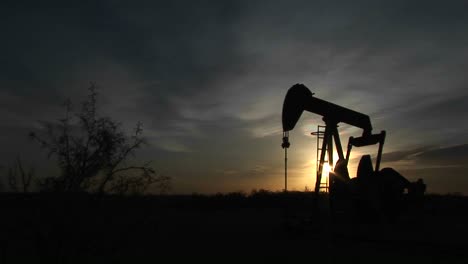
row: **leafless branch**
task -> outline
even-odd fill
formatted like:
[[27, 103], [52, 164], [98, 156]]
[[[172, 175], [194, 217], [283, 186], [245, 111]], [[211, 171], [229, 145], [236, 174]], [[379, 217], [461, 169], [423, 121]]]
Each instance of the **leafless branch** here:
[[[138, 122], [135, 127], [134, 131], [129, 137], [124, 134], [119, 123], [108, 117], [99, 117], [97, 111], [97, 88], [94, 83], [90, 85], [88, 98], [82, 105], [81, 111], [73, 115], [70, 100], [65, 105], [65, 117], [54, 123], [42, 123], [44, 134], [30, 133], [30, 137], [42, 147], [48, 151], [48, 156], [56, 156], [61, 172], [60, 176], [47, 179], [44, 183], [44, 187], [64, 191], [86, 191], [94, 185], [99, 193], [104, 193], [110, 183], [115, 186], [115, 182], [128, 182], [131, 186], [139, 184], [148, 185], [153, 183], [161, 177], [147, 164], [140, 166], [127, 166], [126, 162], [130, 156], [135, 154], [136, 150], [142, 147], [145, 141], [142, 136], [143, 128], [142, 123]], [[130, 172], [141, 171], [140, 175], [136, 176]]]

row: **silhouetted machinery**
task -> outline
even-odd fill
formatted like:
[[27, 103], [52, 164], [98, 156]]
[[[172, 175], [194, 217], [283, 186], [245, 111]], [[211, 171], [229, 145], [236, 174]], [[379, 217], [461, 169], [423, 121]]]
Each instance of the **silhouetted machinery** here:
[[[308, 111], [322, 116], [326, 125], [320, 150], [320, 156], [315, 187], [316, 198], [321, 190], [321, 178], [326, 158], [333, 171], [329, 173], [329, 184], [328, 188], [331, 206], [334, 211], [343, 209], [345, 203], [349, 205], [351, 201], [355, 208], [362, 212], [374, 212], [380, 215], [384, 214], [391, 216], [401, 209], [403, 199], [406, 197], [405, 193], [412, 197], [422, 197], [425, 191], [425, 186], [421, 179], [412, 184], [400, 174], [391, 168], [380, 169], [383, 147], [386, 135], [385, 130], [377, 134], [372, 134], [372, 126], [369, 116], [320, 99], [313, 96], [314, 95], [304, 84], [296, 84], [289, 89], [284, 100], [282, 116], [283, 134], [283, 142], [282, 147], [286, 150], [290, 146], [289, 139], [289, 131], [293, 130], [303, 111]], [[370, 155], [362, 156], [359, 163], [356, 178], [350, 178], [347, 168], [352, 148], [366, 146], [378, 144], [378, 150], [375, 167], [373, 167]], [[350, 137], [348, 142], [346, 155], [344, 154], [338, 130], [338, 123], [344, 123], [362, 129], [362, 135], [358, 137]], [[334, 144], [338, 155], [338, 160], [333, 167], [333, 154]]]

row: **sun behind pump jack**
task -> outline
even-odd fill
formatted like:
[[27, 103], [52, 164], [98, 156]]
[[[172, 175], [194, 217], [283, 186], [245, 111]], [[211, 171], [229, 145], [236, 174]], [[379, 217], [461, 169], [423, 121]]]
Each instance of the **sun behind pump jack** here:
[[[356, 210], [362, 213], [374, 212], [380, 216], [394, 217], [402, 209], [404, 200], [421, 198], [425, 191], [425, 185], [421, 179], [415, 182], [410, 182], [398, 172], [391, 168], [380, 169], [383, 147], [386, 135], [385, 130], [377, 134], [372, 134], [372, 126], [369, 116], [315, 97], [313, 93], [303, 84], [296, 84], [288, 90], [284, 101], [282, 114], [283, 140], [282, 146], [285, 150], [290, 147], [289, 138], [289, 131], [293, 130], [304, 110], [323, 116], [326, 127], [324, 133], [316, 179], [315, 192], [317, 198], [320, 191], [320, 184], [326, 156], [328, 153], [328, 161], [333, 168], [333, 150], [335, 145], [338, 156], [338, 160], [334, 167], [334, 171], [329, 174], [329, 194], [331, 207], [334, 212], [342, 210], [352, 204]], [[375, 170], [372, 164], [370, 155], [362, 156], [358, 166], [357, 177], [351, 179], [347, 169], [352, 148], [373, 145], [379, 145], [376, 161]], [[358, 137], [349, 137], [346, 154], [344, 154], [337, 126], [340, 122], [363, 129], [362, 135]], [[285, 156], [285, 185], [287, 182], [287, 156]]]

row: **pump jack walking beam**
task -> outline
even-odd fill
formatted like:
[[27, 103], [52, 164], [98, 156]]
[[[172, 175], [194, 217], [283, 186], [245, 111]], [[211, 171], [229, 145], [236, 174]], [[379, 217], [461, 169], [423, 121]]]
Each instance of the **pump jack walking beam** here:
[[341, 122], [363, 129], [363, 138], [372, 134], [372, 127], [369, 116], [341, 106], [331, 103], [313, 96], [314, 95], [304, 84], [296, 84], [289, 89], [284, 101], [282, 117], [283, 131], [288, 131], [293, 130], [304, 110], [306, 111], [323, 116], [325, 122], [330, 124], [334, 123], [337, 124]]

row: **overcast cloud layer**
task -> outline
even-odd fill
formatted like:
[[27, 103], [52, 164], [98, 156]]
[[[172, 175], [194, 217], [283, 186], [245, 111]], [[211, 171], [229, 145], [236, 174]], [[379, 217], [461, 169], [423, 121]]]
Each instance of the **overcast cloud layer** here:
[[[27, 132], [38, 128], [38, 120], [59, 119], [61, 103], [70, 97], [78, 105], [86, 93], [89, 82], [95, 82], [100, 87], [102, 112], [120, 120], [128, 130], [138, 121], [142, 122], [150, 145], [139, 153], [142, 160], [154, 160], [156, 167], [165, 174], [174, 178], [174, 192], [206, 192], [248, 190], [255, 188], [282, 189], [281, 111], [283, 98], [288, 88], [296, 83], [304, 83], [319, 97], [370, 115], [376, 132], [385, 129], [388, 135], [384, 151], [384, 164], [403, 172], [411, 180], [421, 177], [427, 181], [429, 192], [462, 192], [468, 194], [468, 149], [467, 144], [468, 94], [466, 74], [468, 67], [468, 5], [466, 1], [344, 1], [173, 1], [84, 1], [71, 5], [64, 2], [31, 1], [27, 3], [2, 4], [0, 29], [2, 33], [0, 65], [0, 117], [1, 121], [0, 154], [2, 164], [8, 165], [17, 154], [46, 171], [41, 159], [45, 154], [27, 140]], [[301, 189], [314, 184], [315, 140], [310, 134], [321, 121], [321, 117], [305, 113], [291, 136], [290, 165], [291, 187]], [[360, 134], [358, 129], [342, 125], [343, 141], [347, 136]], [[376, 148], [367, 148], [354, 153], [355, 160], [366, 152], [376, 153]]]

